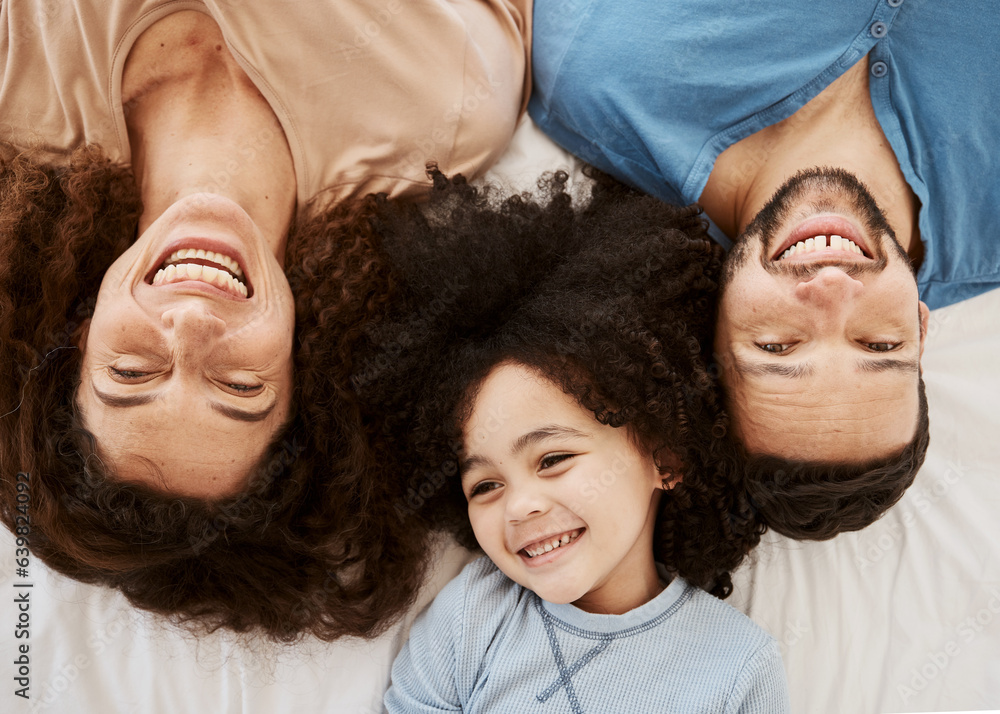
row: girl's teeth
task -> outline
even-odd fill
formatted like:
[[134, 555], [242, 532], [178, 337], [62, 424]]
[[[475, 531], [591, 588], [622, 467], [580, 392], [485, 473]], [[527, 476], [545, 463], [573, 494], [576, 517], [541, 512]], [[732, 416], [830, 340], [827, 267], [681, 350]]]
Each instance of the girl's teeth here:
[[573, 532], [565, 534], [560, 537], [554, 538], [542, 544], [529, 549], [530, 548], [524, 548], [529, 557], [535, 557], [550, 552], [555, 549], [571, 542], [579, 534], [578, 530]]

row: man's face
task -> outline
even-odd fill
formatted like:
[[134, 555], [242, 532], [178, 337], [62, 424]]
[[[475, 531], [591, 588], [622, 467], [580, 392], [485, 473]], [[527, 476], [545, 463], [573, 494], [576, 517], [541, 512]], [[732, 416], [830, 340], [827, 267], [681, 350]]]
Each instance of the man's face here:
[[797, 174], [784, 184], [742, 233], [726, 261], [715, 344], [737, 437], [751, 453], [764, 453], [797, 460], [860, 462], [897, 453], [912, 439], [917, 424], [919, 365], [927, 326], [928, 308], [918, 300], [915, 278], [908, 259], [871, 194], [853, 175], [839, 170], [815, 169]]

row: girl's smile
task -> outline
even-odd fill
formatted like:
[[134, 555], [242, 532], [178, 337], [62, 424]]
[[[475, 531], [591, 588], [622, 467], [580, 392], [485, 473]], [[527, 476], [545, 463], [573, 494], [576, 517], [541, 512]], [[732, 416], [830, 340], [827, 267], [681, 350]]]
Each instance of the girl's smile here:
[[528, 567], [540, 567], [554, 561], [572, 550], [572, 547], [585, 532], [586, 528], [577, 528], [560, 534], [533, 542], [524, 547], [516, 550]]

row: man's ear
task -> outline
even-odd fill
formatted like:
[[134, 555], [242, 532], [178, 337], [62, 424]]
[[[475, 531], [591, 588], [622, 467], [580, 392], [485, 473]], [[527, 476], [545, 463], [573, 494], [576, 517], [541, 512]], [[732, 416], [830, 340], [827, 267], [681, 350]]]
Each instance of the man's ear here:
[[922, 301], [918, 301], [918, 309], [920, 324], [920, 343], [919, 356], [922, 357], [924, 350], [929, 324], [929, 307]]
[[86, 318], [73, 333], [72, 338], [72, 343], [79, 349], [82, 354], [85, 351], [91, 322], [91, 318]]

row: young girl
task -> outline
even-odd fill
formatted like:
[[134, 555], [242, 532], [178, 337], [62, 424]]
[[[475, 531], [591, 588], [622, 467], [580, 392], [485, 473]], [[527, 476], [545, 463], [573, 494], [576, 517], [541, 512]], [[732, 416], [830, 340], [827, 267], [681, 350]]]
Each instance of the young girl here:
[[[411, 475], [400, 491], [410, 505], [406, 518], [444, 526], [468, 542], [469, 528], [486, 556], [469, 564], [416, 622], [394, 668], [385, 704], [389, 712], [788, 712], [787, 691], [777, 643], [749, 619], [704, 590], [726, 597], [732, 589], [728, 573], [757, 541], [761, 530], [740, 488], [710, 468], [725, 423], [700, 352], [710, 339], [719, 256], [694, 209], [674, 209], [636, 195], [622, 208], [622, 191], [602, 182], [587, 210], [573, 210], [556, 177], [545, 206], [519, 198], [499, 209], [486, 206], [467, 186], [451, 186], [429, 212], [447, 210], [450, 221], [429, 221], [422, 242], [387, 240], [403, 282], [400, 313], [372, 334], [368, 364], [399, 345], [374, 386], [360, 386], [374, 410], [375, 431], [390, 469]], [[602, 214], [602, 200], [615, 193], [618, 213]], [[427, 260], [421, 246], [432, 246], [438, 262]], [[442, 294], [447, 278], [454, 295]], [[381, 228], [394, 234], [391, 218]]]

